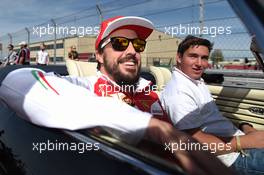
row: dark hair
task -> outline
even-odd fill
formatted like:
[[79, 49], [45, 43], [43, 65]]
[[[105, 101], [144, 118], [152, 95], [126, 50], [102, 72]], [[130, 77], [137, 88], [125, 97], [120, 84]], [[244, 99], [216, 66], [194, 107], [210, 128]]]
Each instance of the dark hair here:
[[[102, 54], [104, 49], [104, 48], [101, 47], [101, 46], [106, 39], [108, 37], [106, 37], [100, 41], [98, 45], [98, 49], [97, 50], [99, 54]], [[97, 69], [98, 71], [101, 67], [101, 63], [97, 61]]]
[[13, 48], [15, 47], [11, 44], [10, 44], [7, 46]]
[[183, 55], [185, 51], [191, 47], [196, 46], [206, 46], [208, 48], [209, 52], [210, 53], [213, 47], [213, 45], [209, 40], [202, 38], [197, 37], [190, 35], [189, 35], [179, 44], [178, 48], [177, 53]]
[[45, 43], [43, 42], [40, 44], [44, 47], [46, 47]]

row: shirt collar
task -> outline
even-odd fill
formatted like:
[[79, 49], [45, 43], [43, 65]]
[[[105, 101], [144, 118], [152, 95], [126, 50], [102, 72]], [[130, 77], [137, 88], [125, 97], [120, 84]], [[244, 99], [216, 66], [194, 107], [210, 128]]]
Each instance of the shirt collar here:
[[201, 83], [204, 83], [204, 81], [201, 77], [199, 80], [195, 80], [190, 77], [184, 73], [179, 69], [177, 67], [173, 67], [173, 71], [176, 71], [182, 75], [190, 80], [195, 84], [197, 85]]

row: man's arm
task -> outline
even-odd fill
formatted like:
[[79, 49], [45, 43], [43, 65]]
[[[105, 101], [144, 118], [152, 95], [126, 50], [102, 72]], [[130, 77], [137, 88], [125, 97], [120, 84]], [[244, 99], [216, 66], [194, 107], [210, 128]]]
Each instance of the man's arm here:
[[217, 158], [206, 151], [201, 150], [189, 149], [183, 150], [172, 146], [174, 143], [174, 145], [182, 143], [188, 144], [192, 143], [199, 144], [198, 142], [193, 139], [187, 134], [176, 129], [171, 125], [167, 123], [151, 117], [148, 128], [145, 135], [145, 138], [154, 141], [159, 144], [161, 143], [165, 146], [164, 144], [168, 145], [169, 143], [171, 146], [171, 150], [169, 150], [180, 163], [183, 168], [188, 174], [202, 175], [225, 174], [233, 174], [233, 172], [222, 164]]
[[127, 142], [135, 143], [142, 138], [150, 120], [151, 114], [140, 111], [118, 100], [112, 98], [100, 97], [95, 96], [94, 93], [82, 87], [75, 85], [64, 79], [60, 78], [53, 74], [48, 74], [38, 69], [26, 68], [13, 71], [6, 76], [0, 87], [0, 97], [14, 110], [23, 118], [37, 125], [54, 128], [73, 130], [90, 128], [98, 126], [113, 128], [116, 136]]
[[[236, 152], [237, 150], [237, 142], [236, 137], [218, 137], [214, 135], [206, 133], [205, 133], [199, 129], [194, 129], [190, 130], [184, 130], [191, 135], [201, 143], [205, 143], [209, 145], [211, 144], [215, 144], [217, 145], [214, 150], [210, 150], [216, 152], [217, 155], [225, 154], [227, 153]], [[240, 138], [241, 147], [242, 149], [259, 148], [264, 148], [264, 132], [262, 131], [257, 131], [245, 135], [239, 136]], [[220, 146], [223, 145], [225, 146]]]
[[25, 50], [22, 50], [21, 52], [21, 56], [18, 61], [19, 61], [18, 64], [23, 64], [24, 60], [25, 60], [25, 56], [26, 56]]
[[23, 59], [24, 61], [25, 57], [20, 57], [18, 64], [23, 64]]

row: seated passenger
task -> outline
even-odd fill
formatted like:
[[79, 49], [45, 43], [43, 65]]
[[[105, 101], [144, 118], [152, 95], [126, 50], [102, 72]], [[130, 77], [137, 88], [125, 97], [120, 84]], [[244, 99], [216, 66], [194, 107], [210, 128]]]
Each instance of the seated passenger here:
[[[138, 17], [116, 17], [103, 22], [95, 45], [97, 52], [97, 59], [100, 69], [99, 75], [95, 77], [82, 78], [78, 77], [60, 77], [52, 73], [46, 73], [38, 69], [27, 68], [15, 70], [7, 75], [0, 88], [0, 97], [12, 108], [25, 119], [39, 125], [47, 127], [67, 129], [72, 130], [90, 128], [98, 126], [104, 127], [116, 137], [128, 143], [136, 143], [143, 138], [147, 139], [162, 145], [171, 145], [180, 141], [183, 143], [196, 142], [187, 135], [173, 128], [170, 124], [151, 117], [154, 115], [165, 116], [155, 92], [149, 92], [149, 97], [144, 93], [148, 92], [147, 86], [149, 82], [139, 77], [141, 62], [140, 52], [144, 51], [145, 45], [145, 40], [153, 31], [153, 25], [149, 20]], [[215, 174], [215, 167], [226, 174], [230, 174], [229, 170], [225, 168], [222, 164], [205, 152], [201, 151], [183, 150], [176, 149], [173, 153], [176, 159], [178, 159], [184, 169], [191, 174]]]
[[190, 134], [201, 143], [209, 145], [217, 145], [210, 151], [217, 154], [220, 159], [228, 166], [231, 166], [237, 170], [240, 174], [264, 174], [264, 161], [263, 157], [264, 153], [264, 131], [258, 131], [250, 126], [248, 125], [244, 125], [245, 133], [235, 127], [232, 122], [222, 116], [213, 100], [210, 93], [201, 76], [204, 71], [208, 66], [208, 62], [209, 54], [212, 48], [212, 44], [208, 40], [192, 36], [187, 36], [179, 45], [176, 58], [177, 64], [173, 72], [172, 78], [167, 85], [161, 95], [161, 101], [171, 120], [175, 128], [186, 132]]

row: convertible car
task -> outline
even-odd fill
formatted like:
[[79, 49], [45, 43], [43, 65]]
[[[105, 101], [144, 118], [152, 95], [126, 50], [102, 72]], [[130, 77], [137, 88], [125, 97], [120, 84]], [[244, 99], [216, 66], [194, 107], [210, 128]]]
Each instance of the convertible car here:
[[[0, 100], [0, 175], [6, 175], [10, 174], [23, 175], [33, 174], [42, 175], [62, 174], [66, 175], [77, 174], [145, 174], [186, 174], [178, 164], [169, 160], [146, 149], [143, 150], [119, 141], [106, 134], [102, 133], [98, 134], [93, 130], [70, 131], [40, 127], [32, 124], [24, 120], [20, 117]], [[259, 129], [264, 129], [264, 91], [243, 86], [228, 86], [211, 84], [208, 82], [209, 88], [221, 112], [235, 123], [245, 121], [250, 123]], [[252, 51], [263, 71], [264, 71], [264, 58], [262, 54], [264, 46], [264, 20], [263, 15], [264, 3], [261, 1], [233, 0], [229, 0], [231, 5], [244, 22], [250, 32], [256, 36], [256, 40], [252, 45]], [[83, 76], [91, 74], [91, 72], [87, 73], [81, 68], [89, 65], [76, 65], [76, 62], [68, 62], [67, 66], [49, 66], [45, 67], [31, 66], [41, 68], [48, 72], [53, 71], [61, 75], [74, 75]], [[170, 72], [163, 68], [149, 67], [142, 70], [142, 76], [150, 80], [160, 88], [170, 79]], [[0, 85], [4, 78], [11, 70], [19, 68], [21, 66], [9, 66], [4, 68], [0, 68]], [[205, 75], [205, 79], [211, 80], [215, 83], [222, 82], [223, 76], [211, 75]], [[95, 68], [92, 62], [90, 70], [94, 71]], [[221, 80], [215, 80], [215, 77], [220, 77]]]

